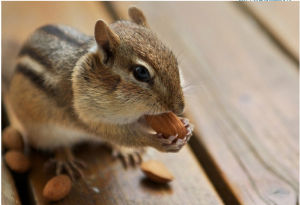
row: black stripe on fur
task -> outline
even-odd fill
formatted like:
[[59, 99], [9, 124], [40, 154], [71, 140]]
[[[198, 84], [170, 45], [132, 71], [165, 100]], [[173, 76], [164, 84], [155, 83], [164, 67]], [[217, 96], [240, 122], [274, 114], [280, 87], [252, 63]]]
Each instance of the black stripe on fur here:
[[68, 43], [79, 47], [83, 45], [84, 44], [80, 42], [76, 39], [75, 39], [72, 37], [68, 35], [57, 27], [52, 25], [48, 25], [43, 27], [40, 29], [47, 33], [55, 36], [64, 41], [68, 42]]
[[35, 49], [28, 46], [26, 46], [22, 48], [19, 54], [19, 56], [23, 56], [26, 55], [30, 56], [30, 57], [38, 62], [42, 65], [44, 65], [47, 69], [51, 69], [52, 68], [52, 64], [51, 63], [46, 57], [39, 54]]
[[40, 89], [44, 91], [48, 94], [55, 97], [56, 93], [54, 89], [50, 87], [45, 85], [43, 77], [35, 72], [29, 67], [21, 64], [18, 64], [16, 68], [16, 72], [18, 72], [22, 74], [27, 77], [27, 78], [31, 80], [31, 82], [37, 86]]

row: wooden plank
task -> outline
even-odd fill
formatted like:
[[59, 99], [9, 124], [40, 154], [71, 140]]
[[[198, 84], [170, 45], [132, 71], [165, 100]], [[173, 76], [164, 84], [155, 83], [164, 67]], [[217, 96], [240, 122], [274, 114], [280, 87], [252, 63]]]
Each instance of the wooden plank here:
[[2, 181], [1, 183], [2, 186], [1, 201], [3, 205], [21, 205], [21, 203], [16, 189], [14, 181], [10, 172], [4, 163], [2, 161], [2, 172], [1, 177]]
[[[298, 125], [298, 74], [297, 65], [284, 55], [280, 49], [270, 40], [253, 20], [239, 9], [233, 3], [179, 2], [149, 3], [143, 2], [135, 3], [137, 6], [143, 9], [151, 27], [166, 41], [179, 57], [179, 61], [190, 90], [187, 94], [187, 114], [195, 125], [195, 130], [198, 140], [193, 140], [192, 146], [197, 153], [203, 153], [208, 152], [213, 161], [208, 163], [216, 165], [219, 171], [216, 175], [221, 176], [239, 202], [243, 204], [296, 204], [298, 196]], [[127, 17], [127, 8], [129, 3], [114, 2], [114, 8]], [[223, 191], [219, 183], [215, 182], [214, 184], [226, 203], [232, 204]], [[205, 168], [208, 159], [198, 156]], [[213, 176], [215, 171], [207, 167], [208, 175]]]
[[[152, 183], [145, 179], [139, 169], [134, 169], [124, 170], [120, 161], [114, 160], [107, 151], [101, 147], [85, 147], [78, 150], [77, 155], [86, 162], [89, 167], [85, 172], [87, 180], [81, 180], [73, 186], [71, 193], [66, 199], [56, 204], [154, 204], [212, 204], [214, 205], [223, 204], [195, 158], [188, 147], [184, 149], [178, 154], [167, 154], [151, 151], [146, 157], [158, 160], [164, 162], [174, 174], [177, 179], [169, 185], [165, 186], [160, 186]], [[18, 14], [17, 19], [22, 19], [23, 23], [22, 28], [24, 32], [21, 37], [24, 38], [38, 26], [47, 22], [62, 23], [69, 24], [89, 33], [93, 33], [93, 27], [96, 19], [101, 18], [109, 22], [111, 21], [110, 16], [106, 13], [97, 12], [103, 10], [103, 6], [96, 2], [36, 2], [20, 2], [22, 3], [9, 2], [10, 4], [3, 7], [5, 15], [4, 21], [16, 22], [16, 18], [12, 14], [17, 10], [23, 14]], [[33, 164], [32, 170], [29, 175], [29, 184], [31, 188], [33, 203], [38, 204], [47, 204], [41, 195], [43, 187], [49, 178], [53, 177], [53, 173], [43, 173], [43, 164], [48, 157], [34, 151], [31, 157]], [[11, 38], [18, 38], [19, 34], [15, 35], [13, 31], [6, 31], [5, 36], [16, 35]], [[23, 4], [31, 4], [30, 8], [25, 8]], [[10, 29], [9, 22], [5, 22], [6, 28]], [[34, 18], [29, 15], [34, 13]], [[17, 27], [12, 29], [16, 31]], [[29, 26], [25, 26], [28, 22]]]
[[246, 7], [250, 10], [251, 14], [253, 14], [257, 19], [274, 37], [281, 44], [291, 53], [294, 58], [299, 60], [299, 2], [245, 2]]
[[[82, 204], [86, 205], [99, 204], [112, 205], [119, 204], [194, 204], [213, 205], [222, 204], [199, 166], [197, 161], [187, 146], [181, 152], [176, 154], [170, 154], [160, 153], [152, 149], [144, 156], [144, 160], [151, 159], [155, 159], [164, 163], [175, 176], [175, 180], [168, 185], [160, 185], [153, 183], [146, 179], [141, 171], [137, 168], [124, 169], [122, 163], [112, 157], [108, 149], [98, 146], [82, 146], [77, 149], [77, 157], [83, 160], [87, 163], [88, 167], [85, 171], [86, 179], [78, 181], [73, 187], [70, 194], [62, 201], [56, 204]], [[47, 159], [47, 157], [34, 152], [31, 159], [34, 163], [30, 176], [30, 184], [34, 198], [36, 204], [48, 204], [42, 196], [42, 191], [43, 187], [48, 180], [53, 177], [53, 173], [42, 172], [44, 163]]]

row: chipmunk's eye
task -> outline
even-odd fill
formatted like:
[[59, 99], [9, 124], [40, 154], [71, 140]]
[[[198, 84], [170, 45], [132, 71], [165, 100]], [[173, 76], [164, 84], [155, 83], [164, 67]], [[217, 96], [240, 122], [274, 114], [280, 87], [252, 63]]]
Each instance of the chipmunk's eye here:
[[133, 67], [133, 74], [136, 79], [143, 82], [147, 82], [151, 80], [151, 77], [149, 71], [143, 66], [140, 65]]

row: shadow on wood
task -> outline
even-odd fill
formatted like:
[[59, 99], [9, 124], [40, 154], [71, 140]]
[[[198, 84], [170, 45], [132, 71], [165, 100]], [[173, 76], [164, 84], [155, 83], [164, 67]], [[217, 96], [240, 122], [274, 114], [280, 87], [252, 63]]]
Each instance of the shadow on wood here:
[[[89, 166], [85, 171], [85, 179], [78, 180], [73, 186], [71, 192], [65, 199], [56, 204], [82, 204], [86, 205], [99, 204], [147, 204], [145, 200], [152, 204], [222, 204], [207, 179], [203, 174], [196, 159], [191, 155], [190, 150], [187, 145], [179, 154], [172, 154], [160, 153], [152, 149], [148, 150], [147, 154], [144, 156], [144, 160], [151, 159], [159, 160], [165, 164], [175, 176], [175, 180], [169, 184], [165, 185], [156, 184], [146, 179], [142, 172], [138, 167], [134, 168], [132, 167], [125, 169], [120, 160], [112, 157], [108, 148], [104, 146], [96, 145], [82, 145], [75, 148], [75, 155]], [[49, 155], [35, 151], [31, 152], [31, 159], [33, 163], [33, 167], [29, 175], [29, 183], [35, 204], [47, 204], [42, 195], [42, 191], [45, 184], [50, 178], [54, 176], [54, 172], [45, 171], [43, 167], [45, 162], [49, 159]]]

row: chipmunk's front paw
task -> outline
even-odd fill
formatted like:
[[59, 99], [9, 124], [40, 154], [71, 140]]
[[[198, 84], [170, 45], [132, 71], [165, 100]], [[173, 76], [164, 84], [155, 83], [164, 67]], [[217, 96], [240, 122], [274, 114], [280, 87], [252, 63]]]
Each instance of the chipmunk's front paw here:
[[187, 130], [187, 135], [182, 138], [178, 138], [177, 139], [178, 135], [172, 136], [167, 136], [169, 137], [164, 136], [160, 133], [157, 133], [154, 137], [155, 144], [154, 147], [161, 151], [166, 152], [178, 152], [189, 140], [192, 135], [193, 127], [193, 125], [189, 123], [189, 121], [185, 118], [180, 118], [182, 122], [185, 126]]
[[188, 142], [189, 140], [192, 135], [192, 133], [194, 129], [194, 125], [190, 123], [188, 119], [186, 118], [182, 118], [180, 117], [181, 122], [182, 122], [187, 130], [187, 135], [186, 133], [185, 139], [186, 137]]
[[155, 143], [153, 147], [154, 147], [160, 151], [165, 152], [177, 152], [185, 145], [187, 141], [186, 140], [178, 139], [177, 140], [177, 135], [173, 136], [166, 137], [164, 136], [160, 133], [159, 133], [153, 136], [153, 139], [154, 143]]
[[116, 157], [120, 158], [125, 168], [132, 166], [134, 167], [142, 162], [142, 154], [146, 151], [142, 148], [130, 148], [117, 146], [113, 146], [112, 154], [115, 158]]

